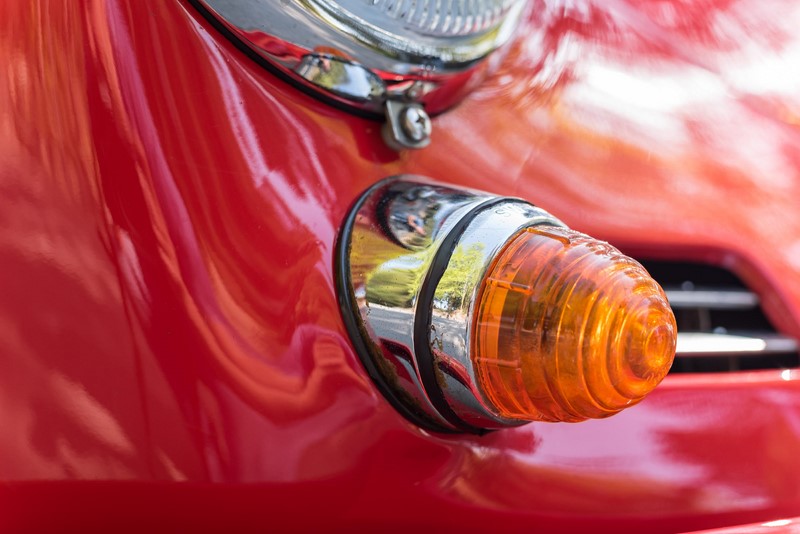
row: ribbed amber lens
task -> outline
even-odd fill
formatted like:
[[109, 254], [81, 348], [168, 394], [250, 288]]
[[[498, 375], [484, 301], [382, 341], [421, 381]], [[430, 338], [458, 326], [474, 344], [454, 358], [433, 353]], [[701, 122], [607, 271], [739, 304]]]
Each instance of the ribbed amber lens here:
[[504, 417], [523, 420], [576, 421], [610, 416], [639, 401], [657, 386], [667, 373], [674, 357], [677, 331], [675, 319], [662, 289], [638, 263], [607, 244], [566, 228], [540, 226], [526, 229], [515, 237], [499, 255], [482, 282], [473, 328], [472, 353], [479, 385], [487, 401]]

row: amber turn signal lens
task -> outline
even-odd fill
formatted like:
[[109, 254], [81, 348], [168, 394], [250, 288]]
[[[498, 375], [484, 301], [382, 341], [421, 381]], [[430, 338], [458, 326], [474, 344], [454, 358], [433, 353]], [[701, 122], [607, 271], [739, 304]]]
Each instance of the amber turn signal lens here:
[[566, 228], [539, 226], [518, 233], [498, 256], [482, 281], [473, 328], [473, 358], [479, 386], [487, 402], [503, 417], [521, 420], [572, 421], [608, 417], [639, 401], [657, 386], [668, 372], [675, 354], [677, 330], [674, 316], [663, 291], [641, 265], [607, 244]]

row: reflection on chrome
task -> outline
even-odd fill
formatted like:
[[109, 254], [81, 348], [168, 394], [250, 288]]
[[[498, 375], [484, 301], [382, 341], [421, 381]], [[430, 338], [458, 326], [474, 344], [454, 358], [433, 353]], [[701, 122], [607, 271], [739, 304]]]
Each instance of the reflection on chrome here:
[[564, 225], [548, 213], [523, 201], [429, 184], [419, 177], [401, 177], [380, 183], [367, 192], [358, 202], [345, 226], [339, 245], [340, 292], [344, 316], [366, 368], [389, 400], [410, 420], [425, 427], [441, 431], [480, 431], [520, 424], [495, 415], [485, 404], [478, 389], [469, 351], [470, 317], [479, 282], [495, 255], [520, 229], [539, 224]]
[[[278, 2], [271, 0], [232, 1], [228, 0], [191, 0], [196, 7], [247, 53], [306, 89], [346, 107], [391, 119], [392, 114], [386, 107], [387, 103], [415, 105], [426, 113], [437, 113], [454, 105], [485, 76], [490, 65], [482, 60], [510, 39], [527, 5], [526, 0], [493, 0], [482, 2], [443, 3], [439, 0], [412, 2], [345, 0], [295, 0]], [[396, 135], [399, 148], [423, 148], [427, 143], [410, 142]]]

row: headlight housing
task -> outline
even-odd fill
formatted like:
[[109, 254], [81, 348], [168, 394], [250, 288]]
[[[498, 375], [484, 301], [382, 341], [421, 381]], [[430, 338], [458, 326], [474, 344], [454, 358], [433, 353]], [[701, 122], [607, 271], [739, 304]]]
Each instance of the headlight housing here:
[[376, 0], [369, 2], [362, 0], [308, 0], [302, 3], [314, 14], [337, 30], [377, 50], [394, 62], [387, 70], [403, 74], [417, 67], [457, 69], [483, 57], [507, 39], [523, 4], [520, 0], [494, 0], [459, 2], [440, 0]]
[[[223, 30], [239, 47], [264, 64], [315, 95], [353, 111], [374, 116], [385, 116], [398, 127], [390, 131], [404, 147], [418, 148], [427, 144], [427, 139], [416, 140], [403, 132], [401, 113], [410, 106], [433, 114], [443, 111], [457, 102], [483, 78], [487, 69], [485, 58], [509, 39], [523, 14], [527, 0], [482, 0], [469, 2], [446, 0], [227, 0], [191, 0], [209, 20]], [[391, 102], [403, 106], [387, 106]]]

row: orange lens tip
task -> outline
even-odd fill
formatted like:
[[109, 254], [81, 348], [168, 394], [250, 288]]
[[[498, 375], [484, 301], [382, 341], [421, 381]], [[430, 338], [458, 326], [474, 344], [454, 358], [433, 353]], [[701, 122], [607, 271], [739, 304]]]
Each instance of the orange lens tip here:
[[472, 354], [479, 385], [486, 401], [504, 418], [523, 420], [570, 421], [607, 417], [638, 402], [659, 384], [671, 367], [675, 352], [677, 329], [674, 316], [663, 291], [640, 264], [607, 244], [566, 228], [541, 226], [526, 229], [513, 238], [501, 252], [483, 279], [473, 324]]

